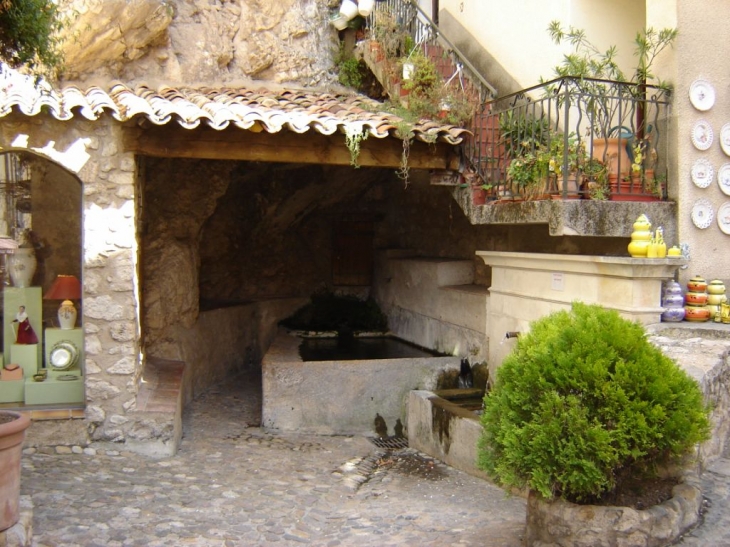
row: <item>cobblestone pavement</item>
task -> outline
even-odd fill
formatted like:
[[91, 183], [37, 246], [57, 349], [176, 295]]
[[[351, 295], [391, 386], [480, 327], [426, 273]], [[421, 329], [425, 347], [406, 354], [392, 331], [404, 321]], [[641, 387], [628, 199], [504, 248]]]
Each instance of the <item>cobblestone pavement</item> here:
[[74, 449], [65, 454], [35, 452], [24, 454], [21, 493], [32, 496], [34, 546], [244, 546], [306, 544], [328, 546], [520, 546], [525, 516], [524, 499], [506, 496], [490, 483], [462, 473], [410, 449], [385, 451], [364, 438], [285, 435], [271, 435], [260, 429], [260, 395], [256, 377], [241, 376], [203, 394], [186, 409], [183, 441], [175, 457], [154, 459], [127, 453]]
[[[23, 456], [22, 495], [32, 495], [34, 547], [69, 546], [253, 546], [306, 544], [320, 546], [456, 546], [521, 547], [525, 515], [524, 499], [508, 496], [490, 483], [471, 477], [411, 449], [385, 451], [364, 438], [285, 435], [272, 435], [260, 429], [260, 395], [256, 377], [240, 376], [203, 394], [186, 409], [184, 436], [179, 452], [172, 458], [153, 459], [128, 453], [73, 449], [60, 454], [53, 451], [28, 453]], [[730, 458], [717, 460], [703, 475], [703, 492], [708, 502], [703, 524], [686, 535], [678, 544], [693, 547], [730, 547]]]

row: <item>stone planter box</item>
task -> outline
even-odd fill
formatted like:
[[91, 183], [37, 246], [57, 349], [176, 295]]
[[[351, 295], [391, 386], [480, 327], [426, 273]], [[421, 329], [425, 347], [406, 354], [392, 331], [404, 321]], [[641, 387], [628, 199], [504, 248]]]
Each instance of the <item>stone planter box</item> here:
[[638, 510], [627, 507], [587, 505], [579, 505], [560, 500], [546, 502], [533, 492], [528, 495], [525, 545], [538, 545], [542, 547], [660, 547], [670, 545], [699, 521], [702, 498], [698, 478], [687, 475], [673, 490], [673, 497], [663, 503], [644, 510]]

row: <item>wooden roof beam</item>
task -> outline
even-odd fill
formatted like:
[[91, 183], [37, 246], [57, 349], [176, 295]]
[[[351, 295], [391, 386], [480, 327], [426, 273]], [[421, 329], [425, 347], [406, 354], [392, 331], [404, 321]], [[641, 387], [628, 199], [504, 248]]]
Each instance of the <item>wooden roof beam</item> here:
[[[250, 161], [336, 165], [351, 165], [351, 154], [345, 143], [345, 134], [323, 135], [313, 130], [302, 134], [286, 131], [277, 133], [259, 132], [232, 127], [220, 131], [207, 127], [188, 129], [167, 125], [163, 126], [130, 127], [124, 128], [124, 146], [126, 151], [149, 156], [220, 160]], [[408, 158], [408, 167], [416, 169], [459, 169], [459, 146], [442, 143], [430, 144], [415, 140], [410, 143]], [[380, 139], [371, 136], [361, 142], [361, 148], [357, 161], [358, 165], [368, 167], [400, 168], [403, 150], [401, 139], [394, 137]]]

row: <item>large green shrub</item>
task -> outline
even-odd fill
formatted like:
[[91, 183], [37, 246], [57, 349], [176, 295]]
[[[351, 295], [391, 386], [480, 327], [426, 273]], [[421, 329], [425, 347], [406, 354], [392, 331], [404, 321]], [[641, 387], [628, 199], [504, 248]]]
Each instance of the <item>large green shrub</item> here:
[[479, 465], [504, 486], [533, 489], [546, 498], [561, 497], [573, 501], [595, 500], [613, 490], [618, 476], [655, 471], [656, 466], [686, 454], [697, 443], [709, 437], [708, 411], [698, 384], [648, 341], [641, 325], [623, 319], [617, 313], [598, 306], [575, 303], [570, 311], [557, 312], [534, 322], [498, 370], [495, 386], [486, 396], [482, 420], [484, 431], [479, 447]]

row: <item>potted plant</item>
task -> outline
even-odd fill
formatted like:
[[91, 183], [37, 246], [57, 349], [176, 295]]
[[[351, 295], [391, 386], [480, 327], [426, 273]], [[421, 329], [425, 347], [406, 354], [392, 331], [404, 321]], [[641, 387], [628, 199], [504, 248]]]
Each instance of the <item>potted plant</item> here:
[[[634, 41], [636, 62], [633, 74], [628, 77], [619, 67], [616, 60], [618, 49], [614, 45], [602, 52], [588, 39], [584, 30], [571, 27], [564, 29], [559, 21], [551, 21], [548, 30], [551, 38], [558, 46], [565, 42], [572, 46], [572, 51], [564, 56], [562, 63], [554, 68], [554, 76], [568, 79], [566, 90], [560, 94], [559, 105], [568, 101], [582, 110], [590, 125], [591, 147], [592, 155], [606, 164], [611, 172], [623, 175], [629, 173], [632, 140], [646, 138], [652, 131], [652, 127], [645, 123], [645, 97], [648, 83], [656, 79], [651, 69], [655, 59], [666, 47], [671, 47], [678, 34], [677, 29], [665, 28], [658, 31], [652, 28], [637, 33]], [[653, 85], [662, 92], [669, 92], [671, 86], [660, 80]], [[559, 83], [547, 85], [546, 93], [555, 93]]]
[[518, 192], [525, 199], [536, 199], [550, 195], [548, 190], [550, 178], [549, 159], [544, 147], [540, 145], [533, 150], [525, 151], [519, 156], [511, 160], [507, 170], [507, 179], [514, 191]]
[[609, 195], [608, 178], [608, 172], [605, 164], [596, 158], [589, 158], [582, 169], [583, 179], [583, 191], [590, 199], [599, 200], [607, 200]]
[[9, 528], [18, 522], [19, 514], [20, 481], [22, 446], [25, 436], [25, 431], [30, 425], [30, 419], [26, 414], [5, 410], [0, 410], [0, 508], [0, 532]]
[[[647, 340], [642, 325], [623, 319], [615, 310], [575, 302], [570, 310], [557, 311], [532, 323], [529, 332], [519, 337], [517, 346], [498, 369], [495, 385], [484, 398], [483, 433], [479, 443], [479, 466], [506, 488], [529, 489], [526, 543], [567, 544], [557, 537], [562, 533], [576, 533], [572, 526], [580, 524], [593, 535], [580, 539], [596, 547], [622, 544], [651, 545], [668, 544], [656, 542], [636, 543], [639, 534], [637, 526], [649, 526], [649, 533], [667, 534], [669, 528], [677, 535], [698, 519], [701, 497], [698, 492], [686, 506], [697, 514], [682, 514], [678, 525], [652, 520], [668, 518], [669, 510], [637, 514], [635, 509], [609, 507], [619, 494], [656, 477], [671, 464], [681, 464], [696, 444], [709, 438], [708, 412], [699, 384]], [[692, 485], [690, 477], [672, 490], [678, 496]], [[551, 523], [549, 514], [563, 519], [560, 524]], [[605, 531], [597, 528], [602, 523], [610, 528]], [[608, 504], [604, 511], [598, 504]]]
[[571, 133], [567, 136], [556, 134], [550, 141], [548, 166], [550, 171], [555, 176], [557, 185], [557, 198], [565, 197], [573, 199], [580, 197], [580, 189], [582, 182], [581, 173], [584, 166], [588, 161], [588, 157], [584, 141], [578, 139], [575, 134]]
[[529, 151], [533, 151], [541, 145], [545, 146], [549, 143], [550, 129], [548, 121], [543, 118], [536, 118], [524, 112], [511, 110], [499, 114], [499, 143], [504, 147], [506, 158], [511, 159], [516, 158]]

